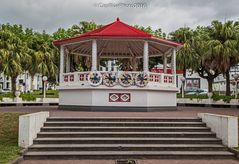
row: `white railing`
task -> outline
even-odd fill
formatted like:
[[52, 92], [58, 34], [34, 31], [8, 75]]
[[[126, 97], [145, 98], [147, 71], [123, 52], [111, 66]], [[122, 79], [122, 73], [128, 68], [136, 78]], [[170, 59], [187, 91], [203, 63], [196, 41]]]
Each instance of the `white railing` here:
[[[88, 72], [76, 72], [64, 73], [63, 76], [63, 80], [62, 84], [70, 84], [68, 85], [75, 83], [73, 84], [78, 84], [80, 85], [88, 83], [88, 76], [90, 72], [91, 71], [86, 71]], [[149, 72], [148, 75], [148, 83], [151, 84], [168, 84], [175, 85], [174, 82], [174, 77], [172, 74], [168, 74], [160, 73]], [[134, 79], [135, 79], [136, 75], [143, 72], [129, 71], [125, 72], [131, 74]], [[123, 71], [119, 71], [115, 72], [112, 71], [112, 73], [116, 73], [119, 78], [119, 76], [120, 74], [124, 72]], [[108, 71], [98, 71], [103, 75], [110, 72]]]

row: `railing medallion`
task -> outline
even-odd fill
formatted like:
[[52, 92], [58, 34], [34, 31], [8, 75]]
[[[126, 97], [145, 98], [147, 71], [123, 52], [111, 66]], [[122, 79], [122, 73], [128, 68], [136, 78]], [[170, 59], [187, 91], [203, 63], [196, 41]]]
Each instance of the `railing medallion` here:
[[148, 74], [144, 72], [139, 72], [141, 73], [136, 74], [135, 80], [135, 84], [140, 87], [145, 87], [148, 83], [149, 79]]
[[102, 74], [100, 72], [96, 71], [92, 72], [90, 72], [88, 76], [88, 82], [89, 82], [91, 86], [99, 86], [102, 82]]
[[117, 77], [117, 73], [115, 72], [107, 72], [109, 73], [104, 73], [103, 76], [103, 84], [109, 87], [113, 87], [113, 86], [117, 85], [117, 80], [118, 82]]
[[124, 87], [128, 87], [132, 85], [134, 81], [133, 78], [132, 74], [125, 72], [124, 72], [120, 74], [119, 79], [119, 84]]

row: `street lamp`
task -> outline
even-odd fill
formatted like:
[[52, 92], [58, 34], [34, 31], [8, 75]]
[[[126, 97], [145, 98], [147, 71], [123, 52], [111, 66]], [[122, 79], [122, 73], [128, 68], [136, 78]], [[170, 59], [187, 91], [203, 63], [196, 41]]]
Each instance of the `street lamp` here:
[[46, 96], [46, 81], [48, 80], [47, 76], [43, 76], [43, 80], [42, 78], [43, 82], [43, 89], [44, 93], [43, 94], [43, 98], [47, 97]]
[[235, 99], [237, 99], [237, 81], [239, 77], [239, 75], [238, 74], [234, 74], [233, 77], [235, 80]]
[[184, 83], [186, 79], [184, 78], [186, 77], [181, 77], [180, 79], [182, 82], [182, 98], [184, 98]]

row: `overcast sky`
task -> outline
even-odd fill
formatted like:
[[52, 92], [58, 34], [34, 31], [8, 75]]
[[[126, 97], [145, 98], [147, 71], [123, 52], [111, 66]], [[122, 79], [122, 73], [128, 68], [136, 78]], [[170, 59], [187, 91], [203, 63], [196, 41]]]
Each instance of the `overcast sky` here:
[[13, 23], [22, 24], [26, 27], [31, 27], [38, 31], [46, 30], [46, 31], [51, 33], [55, 31], [60, 27], [66, 28], [83, 20], [90, 21], [94, 21], [98, 24], [107, 24], [112, 22], [118, 17], [123, 21], [131, 25], [135, 25], [136, 24], [146, 26], [150, 26], [154, 29], [161, 27], [165, 33], [167, 33], [183, 26], [188, 26], [193, 28], [199, 25], [206, 25], [210, 24], [211, 20], [217, 19], [221, 21], [230, 20], [239, 20], [239, 0], [0, 0], [0, 23]]

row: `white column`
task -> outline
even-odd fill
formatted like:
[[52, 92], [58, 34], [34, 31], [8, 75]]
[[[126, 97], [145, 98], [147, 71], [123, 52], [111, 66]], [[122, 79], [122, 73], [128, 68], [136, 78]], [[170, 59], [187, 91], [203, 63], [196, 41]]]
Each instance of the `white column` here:
[[112, 71], [112, 61], [110, 59], [109, 61], [107, 61], [108, 65], [107, 68], [108, 66], [108, 71]]
[[135, 57], [132, 58], [132, 63], [133, 71], [136, 71], [137, 69], [137, 58]]
[[148, 71], [148, 43], [146, 40], [144, 43], [144, 47], [143, 60], [143, 71], [146, 72]]
[[97, 44], [96, 40], [93, 40], [92, 43], [92, 67], [91, 71], [96, 71], [97, 69]]
[[61, 84], [63, 82], [63, 78], [64, 68], [64, 47], [62, 46], [60, 46], [60, 74], [59, 79]]
[[70, 54], [68, 52], [66, 55], [66, 73], [70, 72]]
[[97, 56], [97, 69], [100, 69], [100, 56]]
[[171, 60], [171, 68], [173, 77], [173, 81], [176, 86], [176, 48], [173, 48]]
[[167, 73], [167, 56], [168, 55], [164, 54], [163, 59], [163, 73]]

